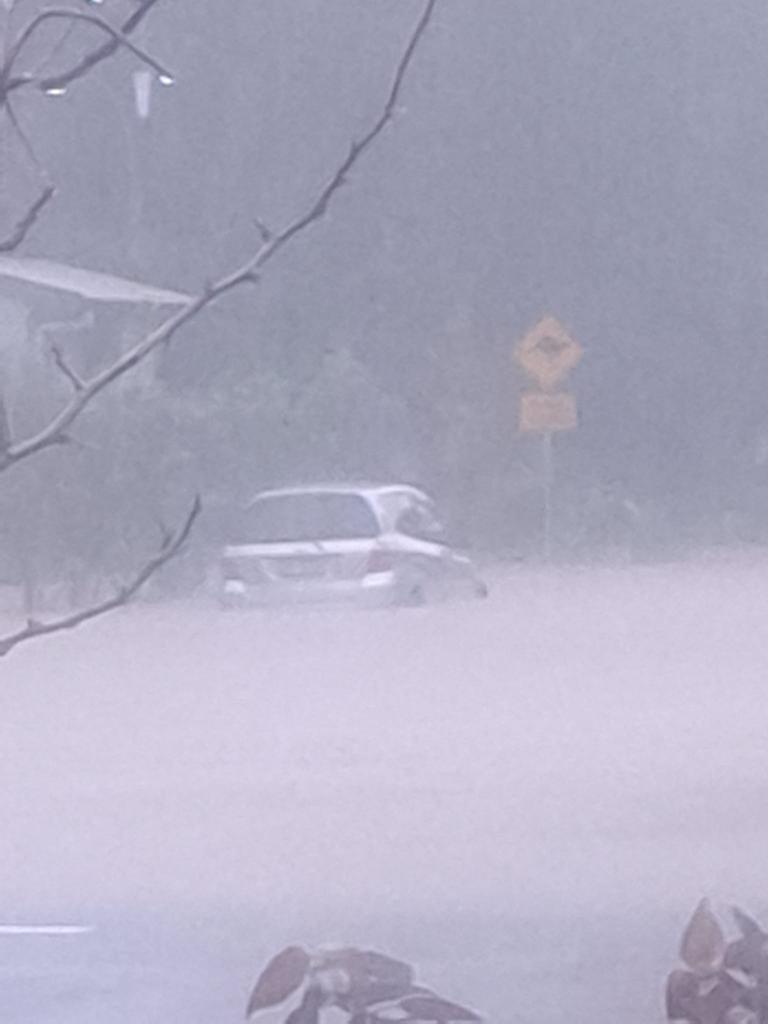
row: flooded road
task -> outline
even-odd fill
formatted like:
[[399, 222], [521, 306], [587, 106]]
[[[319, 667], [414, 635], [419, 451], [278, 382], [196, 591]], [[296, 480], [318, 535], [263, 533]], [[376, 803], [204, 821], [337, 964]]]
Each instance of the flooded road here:
[[2, 663], [1, 924], [60, 922], [94, 926], [88, 936], [0, 936], [0, 1003], [4, 1022], [79, 1024], [237, 1021], [260, 963], [287, 941], [371, 943], [415, 962], [425, 982], [486, 1012], [490, 1020], [553, 1022], [589, 1015], [635, 1024], [661, 1018], [660, 989], [688, 913], [702, 895], [748, 903], [758, 915], [768, 906], [768, 724], [767, 565], [714, 564], [690, 566], [500, 572], [489, 601], [383, 613], [224, 614], [202, 605], [133, 608], [68, 636], [32, 645]]

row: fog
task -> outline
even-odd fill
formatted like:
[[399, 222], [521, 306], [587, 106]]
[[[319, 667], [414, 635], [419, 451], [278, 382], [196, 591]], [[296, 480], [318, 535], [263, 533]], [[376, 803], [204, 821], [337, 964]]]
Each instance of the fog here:
[[[767, 912], [763, 613], [768, 575], [768, 420], [764, 407], [766, 292], [766, 9], [755, 1], [644, 0], [629, 7], [593, 0], [367, 0], [116, 0], [66, 1], [52, 18], [36, 0], [3, 0], [0, 209], [0, 1019], [11, 1024], [167, 1024], [240, 1020], [260, 967], [286, 944], [375, 947], [415, 965], [422, 983], [496, 1021], [663, 1020], [663, 986], [689, 913], [701, 898]], [[254, 516], [248, 503], [277, 488], [274, 504]], [[35, 934], [47, 925], [83, 928], [73, 934]]]

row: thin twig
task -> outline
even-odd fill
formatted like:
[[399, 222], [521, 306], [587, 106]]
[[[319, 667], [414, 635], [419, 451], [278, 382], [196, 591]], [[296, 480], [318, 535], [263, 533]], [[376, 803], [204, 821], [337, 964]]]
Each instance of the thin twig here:
[[20, 121], [13, 105], [10, 100], [6, 99], [5, 107], [5, 111], [12, 127], [20, 141], [30, 161], [35, 167], [43, 184], [48, 185], [52, 184], [50, 177], [46, 168], [38, 156], [28, 135]]
[[[2, 71], [2, 80], [7, 83], [11, 77], [15, 64], [27, 43], [41, 25], [52, 20], [62, 20], [86, 23], [92, 25], [109, 36], [115, 48], [122, 46], [162, 77], [172, 81], [173, 77], [169, 70], [143, 50], [135, 45], [121, 29], [116, 28], [104, 19], [96, 15], [67, 8], [52, 8], [43, 11], [30, 21], [20, 33], [11, 49]], [[45, 91], [55, 88], [62, 88], [60, 80], [57, 75], [55, 78], [38, 82], [39, 87]], [[29, 84], [35, 80], [33, 76], [23, 76], [23, 84]]]
[[56, 366], [67, 379], [75, 392], [79, 393], [84, 389], [85, 385], [83, 380], [74, 369], [70, 367], [58, 346], [54, 344], [51, 347], [51, 353]]
[[54, 185], [48, 185], [31, 204], [23, 216], [13, 229], [10, 235], [0, 241], [0, 252], [6, 253], [14, 250], [21, 245], [36, 222], [45, 206], [50, 202], [55, 193]]
[[218, 281], [210, 284], [200, 293], [148, 334], [113, 363], [98, 374], [82, 382], [83, 386], [48, 424], [36, 434], [0, 452], [0, 472], [21, 461], [51, 446], [72, 424], [97, 395], [142, 362], [157, 348], [170, 342], [178, 330], [225, 293], [246, 284], [258, 282], [258, 272], [287, 244], [311, 225], [322, 218], [350, 172], [379, 136], [394, 115], [407, 73], [439, 1], [427, 0], [399, 61], [381, 113], [367, 132], [351, 146], [348, 154], [308, 208], [285, 228], [264, 241], [256, 253], [238, 268]]
[[278, 235], [273, 244], [273, 252], [263, 257], [255, 266], [260, 266], [295, 235], [323, 216], [331, 200], [343, 185], [348, 175], [360, 158], [371, 146], [394, 116], [406, 76], [417, 48], [431, 20], [438, 0], [428, 0], [420, 18], [404, 50], [396, 70], [388, 97], [381, 114], [368, 131], [357, 141], [352, 143], [347, 157], [339, 166], [311, 207]]
[[151, 578], [164, 566], [179, 554], [189, 537], [193, 526], [201, 510], [201, 502], [197, 496], [182, 524], [174, 534], [165, 538], [159, 550], [138, 570], [130, 581], [122, 586], [110, 597], [99, 603], [66, 616], [46, 622], [31, 620], [21, 629], [0, 639], [0, 657], [7, 655], [20, 644], [39, 637], [74, 629], [82, 624], [128, 604]]
[[43, 55], [36, 65], [30, 72], [33, 77], [38, 78], [42, 72], [63, 50], [73, 35], [77, 28], [77, 22], [71, 22], [66, 27], [58, 39], [49, 50], [47, 54]]
[[[69, 69], [39, 82], [39, 87], [44, 91], [57, 88], [61, 89], [65, 88], [74, 81], [88, 74], [92, 68], [110, 57], [118, 50], [120, 43], [115, 39], [111, 39], [88, 53]], [[121, 32], [124, 37], [132, 34], [139, 26], [153, 7], [157, 4], [160, 0], [143, 0], [137, 9], [121, 26]]]
[[0, 451], [5, 451], [12, 445], [12, 434], [10, 420], [4, 396], [0, 392]]
[[262, 243], [267, 243], [272, 237], [272, 230], [259, 218], [257, 217], [253, 219], [259, 234]]
[[[161, 345], [169, 342], [178, 330], [223, 294], [242, 285], [258, 281], [258, 271], [281, 249], [313, 223], [321, 219], [349, 173], [392, 118], [408, 71], [419, 43], [430, 21], [439, 0], [427, 0], [419, 20], [409, 39], [398, 66], [382, 112], [365, 135], [350, 147], [350, 151], [307, 210], [280, 232], [267, 238], [262, 231], [262, 246], [241, 267], [204, 289], [202, 293], [166, 320], [99, 374], [87, 380], [76, 377], [78, 384], [70, 400], [53, 420], [36, 435], [0, 451], [0, 471], [41, 451], [69, 440], [68, 428], [98, 394], [139, 364]], [[75, 628], [85, 622], [128, 604], [145, 583], [164, 565], [175, 557], [186, 541], [200, 510], [200, 502], [197, 498], [191, 511], [177, 533], [164, 539], [159, 552], [140, 569], [129, 583], [121, 588], [109, 599], [76, 613], [48, 622], [29, 621], [23, 629], [0, 640], [0, 656], [6, 655], [20, 644], [39, 637]], [[75, 386], [65, 365], [59, 367]]]

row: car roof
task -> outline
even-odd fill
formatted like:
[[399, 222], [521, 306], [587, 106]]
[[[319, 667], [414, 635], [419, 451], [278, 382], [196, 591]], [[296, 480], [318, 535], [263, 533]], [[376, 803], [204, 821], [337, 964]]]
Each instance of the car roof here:
[[361, 495], [370, 498], [389, 493], [405, 492], [417, 496], [424, 496], [424, 491], [412, 485], [396, 483], [357, 483], [345, 482], [343, 483], [315, 483], [267, 490], [257, 493], [251, 500], [250, 504], [263, 499], [311, 494], [338, 494]]

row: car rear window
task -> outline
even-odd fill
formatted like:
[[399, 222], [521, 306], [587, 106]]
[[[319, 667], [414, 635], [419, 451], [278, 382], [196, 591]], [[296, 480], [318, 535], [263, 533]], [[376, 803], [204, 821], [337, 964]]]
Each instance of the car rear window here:
[[374, 538], [379, 532], [378, 523], [371, 507], [362, 496], [351, 494], [320, 493], [316, 494], [284, 495], [258, 499], [247, 512], [243, 540], [250, 543], [259, 543], [366, 538]]

